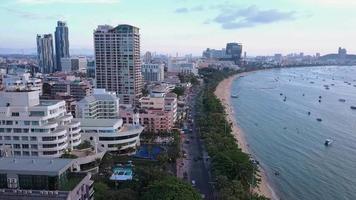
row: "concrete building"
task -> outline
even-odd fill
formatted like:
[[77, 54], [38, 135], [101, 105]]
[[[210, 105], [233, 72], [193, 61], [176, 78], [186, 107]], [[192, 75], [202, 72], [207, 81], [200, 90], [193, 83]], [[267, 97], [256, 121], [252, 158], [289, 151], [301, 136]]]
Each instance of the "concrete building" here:
[[113, 27], [108, 25], [99, 26], [94, 32], [94, 44], [96, 68], [96, 80], [97, 88], [103, 88], [107, 90], [116, 92], [120, 98], [120, 103], [125, 104], [135, 104], [142, 95], [142, 81], [140, 57], [140, 39], [139, 28], [129, 25], [120, 25]]
[[98, 119], [114, 119], [119, 117], [119, 99], [116, 94], [115, 92], [108, 92], [104, 89], [94, 89], [93, 94], [84, 98], [77, 103], [76, 116], [77, 118]]
[[198, 75], [198, 65], [194, 62], [189, 61], [187, 58], [172, 57], [168, 59], [168, 72], [187, 74], [191, 74]]
[[167, 94], [159, 95], [160, 94], [153, 95], [146, 97], [142, 97], [140, 100], [140, 109], [137, 111], [130, 107], [126, 107], [122, 106], [120, 112], [120, 116], [125, 124], [127, 123], [132, 124], [136, 114], [139, 114], [139, 122], [144, 128], [145, 132], [155, 133], [160, 132], [164, 132], [172, 130], [177, 119], [177, 98], [176, 94], [172, 93]]
[[72, 71], [77, 71], [83, 73], [85, 73], [87, 69], [87, 61], [86, 57], [82, 56], [78, 56], [80, 57], [73, 57], [71, 60], [72, 67]]
[[64, 101], [52, 100], [39, 100], [39, 91], [20, 91], [16, 92], [8, 91], [5, 92], [0, 92], [0, 142], [1, 146], [6, 145], [11, 146], [12, 154], [15, 156], [56, 157], [60, 157], [67, 149], [72, 149], [81, 143], [80, 126], [79, 128], [80, 122], [72, 122], [73, 116], [67, 113]]
[[141, 67], [142, 74], [145, 81], [150, 82], [162, 82], [164, 79], [164, 65], [162, 64], [142, 64]]
[[42, 35], [37, 35], [37, 52], [39, 68], [42, 73], [47, 73], [45, 74], [52, 73], [55, 71], [54, 53], [53, 48], [53, 39], [52, 34], [46, 34]]
[[71, 60], [73, 60], [69, 57], [63, 57], [65, 58], [60, 58], [61, 67], [61, 71], [64, 72], [66, 72], [67, 73], [72, 71], [72, 64]]
[[136, 146], [140, 146], [140, 135], [143, 131], [143, 127], [139, 124], [138, 117], [135, 123], [129, 124], [123, 124], [122, 119], [75, 119], [81, 123], [82, 136], [83, 140], [90, 141], [93, 146], [96, 145], [99, 150], [106, 151], [118, 151], [121, 153], [128, 153], [130, 154], [135, 152]]
[[239, 64], [241, 59], [242, 51], [242, 44], [236, 43], [227, 43], [226, 48], [226, 55], [230, 56], [233, 62], [234, 60], [235, 64]]
[[152, 57], [152, 53], [148, 51], [144, 54], [143, 58], [143, 62], [146, 64], [148, 64], [152, 63], [153, 58]]
[[0, 158], [0, 199], [7, 200], [93, 200], [94, 198], [93, 182], [89, 173], [72, 172], [73, 159], [60, 159], [30, 158]]
[[58, 20], [57, 25], [55, 32], [55, 38], [56, 58], [56, 71], [62, 71], [61, 62], [61, 58], [68, 58], [70, 57], [69, 50], [68, 28], [66, 24], [66, 23], [67, 22], [59, 21]]
[[68, 58], [70, 57], [62, 58], [61, 59], [61, 67], [63, 72], [70, 72], [74, 71], [78, 72], [85, 73], [87, 69], [87, 61], [86, 57], [80, 56], [81, 57], [76, 57]]
[[67, 93], [65, 94], [70, 95], [73, 97], [78, 101], [79, 101], [84, 98], [84, 97], [89, 96], [92, 94], [93, 87], [89, 81], [76, 79], [74, 80], [65, 80], [61, 79], [53, 80], [46, 79], [43, 84], [43, 95], [45, 99], [50, 99], [55, 97], [57, 93]]
[[42, 79], [38, 78], [34, 78], [28, 73], [24, 73], [20, 74], [15, 74], [13, 75], [9, 74], [5, 75], [3, 79], [3, 83], [5, 88], [5, 90], [22, 90], [39, 91], [41, 95], [42, 93]]

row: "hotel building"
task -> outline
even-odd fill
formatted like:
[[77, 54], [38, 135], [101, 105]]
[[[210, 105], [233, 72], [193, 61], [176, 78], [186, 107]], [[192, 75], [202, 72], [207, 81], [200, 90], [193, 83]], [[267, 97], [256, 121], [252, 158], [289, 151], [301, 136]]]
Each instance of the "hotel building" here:
[[67, 113], [65, 102], [57, 100], [39, 100], [39, 91], [7, 91], [5, 92], [0, 92], [0, 145], [9, 147], [13, 156], [27, 156], [50, 157], [59, 157], [68, 149], [72, 149], [81, 143], [80, 126], [80, 122], [72, 122], [73, 116]]
[[141, 72], [140, 49], [140, 39], [139, 28], [129, 25], [119, 25], [115, 27], [107, 25], [101, 25], [94, 32], [94, 44], [96, 68], [96, 80], [97, 88], [103, 88], [109, 91], [115, 92], [119, 95], [121, 104], [136, 104], [138, 100], [142, 95], [142, 77]]
[[80, 118], [101, 119], [114, 119], [119, 117], [119, 98], [117, 97], [115, 92], [108, 92], [104, 89], [94, 89], [93, 94], [82, 99], [82, 100], [77, 103], [76, 118]]

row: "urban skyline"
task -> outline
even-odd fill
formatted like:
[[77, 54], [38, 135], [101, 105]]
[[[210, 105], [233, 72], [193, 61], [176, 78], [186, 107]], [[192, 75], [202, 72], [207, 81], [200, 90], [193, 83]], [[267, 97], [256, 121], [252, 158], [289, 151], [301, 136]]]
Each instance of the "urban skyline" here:
[[[14, 19], [4, 22], [4, 26], [14, 20], [17, 25], [15, 29], [4, 31], [8, 34], [0, 36], [1, 48], [22, 49], [35, 49], [35, 41], [29, 39], [38, 34], [52, 32], [57, 20], [63, 20], [67, 22], [70, 30], [69, 40], [72, 48], [93, 54], [93, 42], [92, 33], [98, 24], [133, 24], [141, 29], [142, 41], [142, 52], [149, 51], [173, 55], [193, 53], [193, 55], [201, 55], [201, 51], [207, 46], [217, 49], [221, 48], [220, 44], [234, 41], [243, 43], [249, 55], [269, 55], [276, 53], [304, 52], [308, 54], [314, 54], [318, 52], [325, 54], [332, 52], [341, 45], [351, 52], [356, 52], [355, 48], [351, 43], [356, 30], [351, 26], [353, 22], [354, 10], [356, 4], [349, 0], [325, 0], [305, 1], [288, 0], [281, 2], [276, 0], [267, 2], [254, 0], [247, 3], [232, 1], [227, 1], [220, 3], [213, 1], [178, 1], [174, 0], [149, 2], [144, 0], [139, 3], [134, 1], [120, 0], [91, 1], [86, 0], [68, 4], [67, 0], [53, 0], [49, 1], [37, 0], [18, 0], [16, 1], [2, 1], [0, 9], [4, 10], [0, 15], [4, 19]], [[74, 11], [74, 5], [80, 5], [82, 9]], [[33, 28], [28, 28], [29, 22]]]

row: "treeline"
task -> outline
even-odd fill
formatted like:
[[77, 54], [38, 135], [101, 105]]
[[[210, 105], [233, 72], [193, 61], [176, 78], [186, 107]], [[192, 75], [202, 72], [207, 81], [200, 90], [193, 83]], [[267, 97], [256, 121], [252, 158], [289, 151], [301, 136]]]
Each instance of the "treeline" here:
[[258, 167], [251, 162], [249, 155], [241, 151], [232, 133], [232, 124], [229, 123], [226, 118], [226, 114], [223, 106], [219, 99], [213, 94], [219, 82], [228, 77], [237, 73], [238, 72], [227, 69], [219, 70], [207, 68], [200, 71], [200, 73], [204, 78], [204, 88], [200, 94], [197, 104], [198, 115], [197, 118], [198, 126], [200, 130], [200, 135], [204, 140], [205, 145], [209, 155], [211, 158], [211, 164], [214, 186], [217, 193], [216, 195], [217, 199], [228, 200], [237, 200], [252, 199], [259, 200], [268, 199], [264, 197], [252, 192], [251, 188], [255, 187], [259, 184], [260, 180], [258, 176]]

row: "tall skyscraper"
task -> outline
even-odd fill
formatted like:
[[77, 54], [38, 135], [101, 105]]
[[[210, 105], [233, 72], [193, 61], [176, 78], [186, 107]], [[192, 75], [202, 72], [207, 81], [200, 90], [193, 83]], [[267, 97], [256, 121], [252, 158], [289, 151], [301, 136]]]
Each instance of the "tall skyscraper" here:
[[55, 65], [54, 61], [53, 44], [53, 39], [52, 34], [46, 34], [44, 35], [37, 35], [37, 50], [39, 67], [41, 72], [44, 73], [50, 73], [54, 72]]
[[69, 50], [69, 49], [68, 28], [66, 24], [66, 22], [60, 21], [59, 22], [58, 20], [57, 25], [55, 32], [55, 38], [56, 58], [56, 71], [61, 71], [61, 58], [66, 58], [70, 57]]
[[232, 60], [235, 64], [239, 64], [241, 58], [242, 50], [242, 44], [236, 43], [227, 43], [226, 48], [226, 55], [230, 56]]
[[94, 32], [94, 43], [96, 67], [96, 78], [97, 88], [104, 88], [110, 91], [116, 92], [120, 98], [120, 103], [127, 104], [135, 104], [142, 95], [142, 80], [140, 58], [140, 39], [139, 28], [129, 25], [119, 25], [115, 27], [107, 25], [101, 25]]

